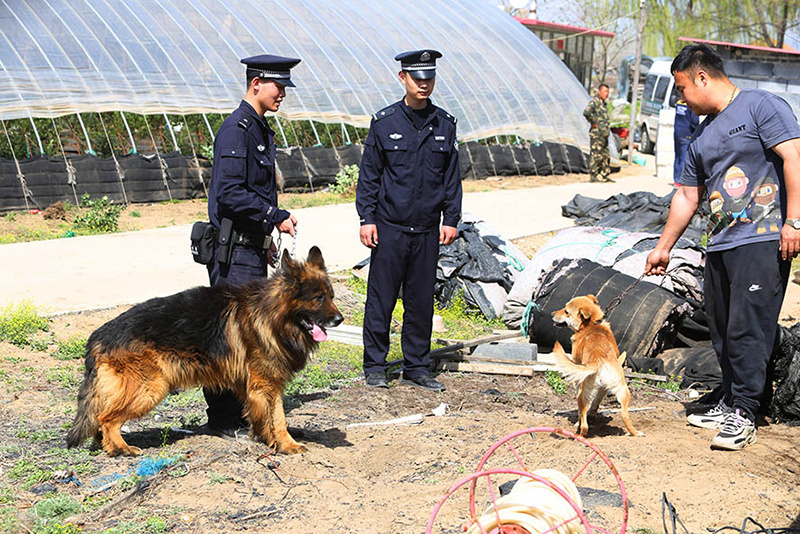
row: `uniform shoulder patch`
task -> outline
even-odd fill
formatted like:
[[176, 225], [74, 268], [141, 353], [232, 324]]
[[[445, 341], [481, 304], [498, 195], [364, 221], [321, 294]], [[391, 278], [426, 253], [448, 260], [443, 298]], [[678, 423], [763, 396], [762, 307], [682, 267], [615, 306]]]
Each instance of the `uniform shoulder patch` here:
[[377, 112], [373, 116], [374, 121], [378, 121], [391, 115], [394, 114], [397, 108], [393, 104]]
[[454, 124], [458, 123], [457, 122], [457, 118], [453, 116], [444, 110], [440, 108], [438, 110], [439, 115], [446, 120]]
[[238, 122], [238, 126], [246, 130], [250, 128], [254, 122], [251, 118], [246, 117], [242, 117]]

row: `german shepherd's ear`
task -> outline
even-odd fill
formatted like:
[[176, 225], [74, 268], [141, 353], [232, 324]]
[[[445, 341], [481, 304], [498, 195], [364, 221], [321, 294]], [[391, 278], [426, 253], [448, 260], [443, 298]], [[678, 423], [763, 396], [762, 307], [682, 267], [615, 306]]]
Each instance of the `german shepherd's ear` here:
[[281, 260], [281, 270], [284, 272], [291, 272], [295, 265], [295, 263], [292, 259], [287, 248], [283, 252]]
[[321, 251], [317, 246], [313, 246], [310, 250], [307, 260], [307, 263], [311, 264], [322, 270], [326, 270], [325, 264], [323, 259]]

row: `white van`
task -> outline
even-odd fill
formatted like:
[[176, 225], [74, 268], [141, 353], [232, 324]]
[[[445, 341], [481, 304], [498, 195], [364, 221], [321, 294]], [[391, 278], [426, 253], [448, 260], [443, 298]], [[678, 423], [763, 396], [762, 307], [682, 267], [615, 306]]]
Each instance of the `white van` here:
[[638, 121], [639, 125], [636, 133], [640, 143], [640, 151], [649, 154], [654, 154], [655, 150], [658, 128], [660, 109], [674, 108], [679, 96], [674, 87], [674, 80], [670, 70], [672, 60], [657, 60], [651, 66], [645, 81]]

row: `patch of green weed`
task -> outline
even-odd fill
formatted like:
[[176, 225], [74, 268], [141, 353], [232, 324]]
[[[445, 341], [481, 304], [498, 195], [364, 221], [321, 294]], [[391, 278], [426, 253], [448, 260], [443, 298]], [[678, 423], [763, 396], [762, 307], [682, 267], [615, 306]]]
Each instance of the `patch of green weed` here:
[[342, 196], [348, 199], [354, 199], [359, 176], [359, 167], [356, 165], [346, 165], [343, 170], [336, 174], [335, 179], [335, 183], [328, 187], [331, 193]]
[[141, 218], [142, 216], [142, 214], [138, 211], [135, 210], [130, 212], [130, 216], [136, 218]]
[[149, 516], [143, 519], [137, 519], [133, 521], [123, 522], [107, 531], [107, 534], [161, 534], [169, 531], [167, 521], [157, 516]]
[[26, 490], [35, 485], [49, 480], [52, 476], [52, 471], [43, 469], [37, 466], [33, 461], [26, 459], [20, 459], [7, 471], [7, 476], [13, 479], [22, 481], [22, 489]]
[[545, 371], [545, 379], [547, 383], [556, 394], [561, 395], [565, 394], [567, 389], [567, 385], [561, 374], [555, 370], [549, 369]]
[[85, 210], [76, 216], [72, 225], [77, 232], [91, 234], [116, 232], [119, 227], [119, 216], [126, 206], [122, 205], [115, 205], [106, 195], [99, 199], [92, 199], [88, 193], [81, 196], [80, 204]]
[[37, 515], [42, 518], [53, 519], [57, 519], [67, 517], [79, 513], [81, 509], [81, 505], [66, 494], [59, 494], [55, 496], [44, 500], [35, 505], [34, 509]]
[[48, 322], [46, 318], [41, 316], [37, 308], [29, 301], [24, 301], [18, 304], [10, 304], [0, 309], [0, 341], [6, 341], [20, 347], [23, 347], [30, 343], [31, 336], [37, 333], [48, 329]]
[[462, 293], [460, 292], [453, 296], [446, 307], [435, 306], [435, 313], [442, 316], [448, 338], [457, 339], [469, 339], [488, 334], [497, 329], [504, 329], [505, 327], [501, 319], [487, 319], [482, 313], [468, 309]]
[[85, 353], [87, 339], [81, 336], [76, 336], [64, 341], [57, 341], [57, 348], [51, 355], [58, 360], [72, 360], [81, 359]]
[[76, 372], [73, 367], [57, 366], [58, 367], [51, 368], [45, 371], [45, 377], [50, 384], [57, 384], [65, 388], [70, 389], [77, 388], [82, 379], [82, 375]]

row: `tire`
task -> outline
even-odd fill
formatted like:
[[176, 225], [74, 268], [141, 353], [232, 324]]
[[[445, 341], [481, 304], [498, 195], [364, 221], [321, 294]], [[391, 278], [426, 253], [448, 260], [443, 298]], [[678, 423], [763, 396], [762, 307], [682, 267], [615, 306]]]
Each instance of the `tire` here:
[[646, 125], [641, 125], [640, 144], [640, 152], [651, 155], [655, 153], [655, 145], [652, 141], [649, 136], [648, 130]]
[[620, 136], [616, 133], [612, 133], [613, 137], [616, 148], [618, 153], [621, 153], [622, 145], [622, 140]]

